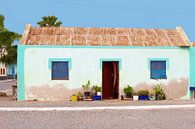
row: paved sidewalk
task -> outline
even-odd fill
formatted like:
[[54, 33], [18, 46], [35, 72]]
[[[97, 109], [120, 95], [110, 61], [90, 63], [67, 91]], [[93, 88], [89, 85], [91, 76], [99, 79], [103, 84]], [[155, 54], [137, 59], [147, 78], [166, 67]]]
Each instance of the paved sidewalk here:
[[62, 102], [56, 101], [19, 101], [15, 101], [10, 97], [0, 97], [0, 107], [96, 107], [113, 106], [138, 106], [161, 105], [184, 105], [195, 104], [195, 101], [193, 100], [172, 100], [154, 101], [130, 101], [112, 100], [94, 101], [79, 101], [75, 102], [67, 101], [60, 101]]
[[0, 92], [3, 92], [7, 94], [7, 95], [11, 95], [12, 93], [12, 85], [17, 83], [17, 81], [13, 79], [8, 79], [10, 80], [0, 80]]
[[11, 82], [15, 80], [16, 79], [7, 79], [5, 80], [0, 80], [0, 83], [7, 82]]

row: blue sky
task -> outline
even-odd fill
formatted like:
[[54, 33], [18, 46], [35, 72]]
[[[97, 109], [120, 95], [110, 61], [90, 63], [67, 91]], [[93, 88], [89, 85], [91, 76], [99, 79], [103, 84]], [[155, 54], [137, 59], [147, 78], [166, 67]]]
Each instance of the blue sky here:
[[24, 28], [25, 24], [29, 23], [36, 27], [37, 21], [41, 20], [41, 17], [45, 15], [55, 15], [63, 22], [63, 26], [71, 26], [94, 27], [119, 27], [142, 28], [174, 28], [177, 26], [182, 26], [185, 30], [189, 37], [191, 41], [195, 41], [195, 1], [193, 0], [0, 0], [0, 14], [3, 14], [6, 18], [5, 24], [8, 29], [21, 33], [23, 33]]

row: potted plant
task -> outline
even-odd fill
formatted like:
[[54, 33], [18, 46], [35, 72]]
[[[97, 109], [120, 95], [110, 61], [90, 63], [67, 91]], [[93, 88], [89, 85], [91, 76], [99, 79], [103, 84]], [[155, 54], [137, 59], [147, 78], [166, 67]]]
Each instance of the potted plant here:
[[133, 94], [133, 100], [137, 101], [139, 98], [138, 94], [135, 92]]
[[128, 98], [132, 98], [133, 94], [133, 89], [130, 85], [126, 85], [128, 86], [124, 88], [123, 91], [125, 93], [125, 97]]
[[77, 95], [73, 94], [70, 99], [70, 101], [78, 101], [78, 99]]
[[151, 100], [155, 100], [155, 91], [153, 89], [149, 91], [149, 99]]
[[143, 89], [138, 91], [139, 99], [140, 100], [149, 100], [149, 90]]
[[101, 87], [97, 85], [95, 85], [92, 87], [93, 95], [93, 100], [101, 100]]
[[79, 92], [77, 93], [78, 99], [78, 101], [82, 101], [83, 99], [83, 93]]
[[165, 100], [166, 98], [165, 94], [163, 90], [159, 84], [157, 85], [152, 89], [155, 91], [155, 96], [156, 100]]
[[84, 99], [90, 99], [91, 94], [90, 93], [90, 81], [87, 81], [87, 83], [83, 85], [82, 86], [82, 87], [84, 91]]
[[97, 85], [95, 85], [92, 87], [92, 91], [93, 91], [95, 95], [101, 95], [101, 87]]

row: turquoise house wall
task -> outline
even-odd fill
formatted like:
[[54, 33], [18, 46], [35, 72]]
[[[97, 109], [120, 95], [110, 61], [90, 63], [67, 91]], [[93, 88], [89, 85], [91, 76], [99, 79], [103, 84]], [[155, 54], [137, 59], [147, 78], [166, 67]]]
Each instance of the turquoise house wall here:
[[24, 77], [24, 58], [25, 46], [21, 45], [18, 45], [18, 50], [17, 65], [18, 66], [17, 69], [18, 79], [17, 86], [18, 84], [17, 89], [17, 100], [22, 101], [20, 100], [25, 100], [25, 95], [24, 80], [25, 82]]
[[195, 47], [191, 47], [190, 50], [190, 86], [191, 86], [195, 87]]
[[[155, 80], [150, 80], [149, 77], [148, 61], [152, 59], [161, 59], [166, 60], [169, 65], [167, 65], [168, 67], [169, 80], [173, 80], [170, 85], [175, 84], [175, 88], [178, 88], [177, 84], [180, 84], [184, 80], [187, 90], [189, 79], [189, 48], [173, 47], [159, 47], [129, 46], [58, 46], [42, 45], [38, 46], [34, 45], [19, 45], [18, 48], [18, 96], [18, 100], [28, 100], [29, 92], [33, 91], [27, 87], [38, 88], [42, 85], [48, 86], [51, 88], [56, 88], [56, 84], [64, 83], [68, 85], [68, 87], [76, 86], [78, 85], [74, 85], [75, 82], [73, 74], [78, 75], [81, 73], [75, 73], [75, 69], [79, 68], [81, 64], [77, 61], [83, 62], [84, 60], [80, 59], [83, 53], [87, 58], [88, 62], [86, 62], [90, 67], [85, 67], [87, 72], [91, 73], [95, 72], [97, 74], [93, 74], [94, 78], [90, 76], [86, 78], [82, 76], [80, 81], [86, 81], [86, 79], [91, 78], [96, 82], [101, 83], [101, 64], [102, 60], [118, 60], [120, 63], [120, 78], [121, 86], [123, 86], [130, 82], [136, 84], [141, 78], [143, 82], [148, 81], [146, 82], [152, 85], [153, 83], [161, 82], [166, 84], [170, 82], [163, 80], [159, 81]], [[55, 59], [70, 60], [71, 64], [70, 66], [72, 67], [70, 76], [71, 80], [67, 81], [55, 81], [47, 80], [47, 78], [50, 78], [49, 72], [50, 60], [56, 60]], [[136, 74], [135, 69], [140, 70], [139, 68], [144, 69], [144, 74], [140, 76], [137, 72]], [[95, 58], [93, 59], [96, 63], [91, 62], [90, 61], [91, 58]], [[130, 71], [135, 71], [130, 74], [129, 74], [126, 69]], [[182, 70], [182, 72], [177, 73], [178, 68]], [[130, 78], [126, 79], [129, 75], [134, 75]], [[177, 66], [177, 70], [173, 68]], [[91, 63], [94, 65], [92, 66], [89, 65]], [[56, 89], [51, 89], [52, 92]], [[147, 52], [148, 56], [145, 56]], [[44, 80], [41, 83], [40, 80]], [[136, 66], [134, 65], [136, 61]], [[143, 62], [145, 64], [142, 66]], [[88, 71], [92, 69], [93, 71]], [[41, 73], [37, 75], [36, 73]], [[185, 80], [181, 78], [185, 78]], [[140, 57], [141, 59], [137, 58]], [[130, 54], [130, 56], [127, 55]], [[174, 80], [173, 79], [178, 79]]]

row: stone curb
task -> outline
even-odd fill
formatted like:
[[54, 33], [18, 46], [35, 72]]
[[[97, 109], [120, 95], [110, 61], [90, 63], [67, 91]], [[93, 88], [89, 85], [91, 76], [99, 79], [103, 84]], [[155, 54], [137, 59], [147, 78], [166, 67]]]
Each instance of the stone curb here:
[[147, 110], [164, 109], [188, 109], [192, 108], [190, 109], [195, 109], [195, 104], [191, 105], [158, 105], [142, 106], [113, 106], [97, 107], [0, 107], [0, 111], [90, 111], [97, 110], [95, 111], [100, 110]]

